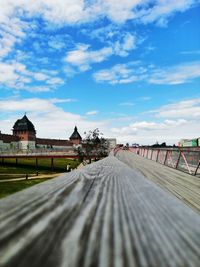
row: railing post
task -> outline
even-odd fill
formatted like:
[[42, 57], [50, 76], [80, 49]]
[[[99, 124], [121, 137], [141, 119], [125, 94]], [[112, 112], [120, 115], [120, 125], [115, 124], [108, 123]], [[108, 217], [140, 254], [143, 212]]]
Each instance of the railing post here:
[[156, 162], [158, 162], [158, 159], [160, 151], [159, 148], [157, 152]]
[[200, 160], [195, 171], [194, 175], [196, 175], [198, 170], [200, 166]]
[[162, 164], [166, 165], [167, 158], [168, 156], [168, 152], [170, 151], [166, 150], [166, 155], [165, 156], [164, 163]]
[[148, 160], [148, 155], [149, 151], [150, 150], [146, 149], [147, 153], [146, 151], [146, 157]]
[[151, 151], [151, 155], [150, 159], [152, 160], [153, 152], [153, 148]]
[[181, 155], [181, 151], [180, 150], [177, 162], [175, 167], [177, 170], [178, 167]]
[[187, 167], [189, 173], [192, 174], [192, 173], [190, 169], [186, 158], [183, 152], [181, 152], [181, 154], [184, 160]]
[[175, 168], [175, 165], [174, 164], [172, 155], [173, 151], [169, 151], [169, 158], [171, 162], [173, 168]]
[[53, 172], [54, 166], [54, 158], [51, 158], [51, 169]]

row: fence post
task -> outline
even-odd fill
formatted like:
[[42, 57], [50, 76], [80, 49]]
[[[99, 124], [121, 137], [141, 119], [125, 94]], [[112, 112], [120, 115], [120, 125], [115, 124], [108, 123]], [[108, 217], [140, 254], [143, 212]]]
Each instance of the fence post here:
[[181, 152], [181, 154], [184, 160], [187, 167], [189, 173], [192, 174], [192, 173], [190, 169], [186, 158], [183, 152]]
[[154, 151], [152, 148], [151, 153], [151, 159], [150, 157], [151, 161], [153, 156], [153, 151]]
[[51, 169], [53, 172], [54, 166], [54, 158], [51, 158]]
[[166, 150], [166, 155], [165, 156], [164, 163], [162, 164], [166, 165], [167, 158], [168, 156], [168, 152], [170, 151]]
[[200, 160], [195, 171], [194, 175], [196, 175], [198, 170], [200, 166]]
[[160, 151], [159, 148], [157, 152], [156, 162], [158, 162], [158, 159]]
[[177, 170], [178, 167], [181, 155], [181, 151], [180, 150], [177, 162], [175, 167]]

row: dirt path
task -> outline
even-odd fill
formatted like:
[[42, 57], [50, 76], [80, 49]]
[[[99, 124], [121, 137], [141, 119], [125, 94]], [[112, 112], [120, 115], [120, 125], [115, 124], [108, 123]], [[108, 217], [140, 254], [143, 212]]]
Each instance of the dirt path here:
[[[55, 173], [53, 174], [44, 174], [36, 176], [37, 175], [28, 176], [28, 180], [36, 179], [40, 179], [53, 178], [57, 177], [63, 173]], [[26, 180], [25, 174], [24, 177], [9, 179], [4, 179], [0, 180], [0, 184], [2, 182], [10, 182], [15, 181]]]

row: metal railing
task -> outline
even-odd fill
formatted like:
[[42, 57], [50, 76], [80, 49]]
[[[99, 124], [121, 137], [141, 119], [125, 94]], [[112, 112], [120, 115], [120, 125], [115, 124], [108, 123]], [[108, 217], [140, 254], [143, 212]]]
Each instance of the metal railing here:
[[188, 173], [192, 175], [200, 176], [200, 149], [196, 148], [164, 148], [141, 147], [140, 147], [136, 148], [129, 148], [129, 151], [133, 152], [141, 156], [159, 163], [169, 167], [183, 171]]

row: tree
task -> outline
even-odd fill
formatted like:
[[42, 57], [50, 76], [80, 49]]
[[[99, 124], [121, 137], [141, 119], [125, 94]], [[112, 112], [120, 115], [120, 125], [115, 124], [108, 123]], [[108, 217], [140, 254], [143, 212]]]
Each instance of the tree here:
[[78, 147], [76, 150], [77, 154], [78, 153], [80, 160], [89, 159], [89, 160], [91, 164], [91, 159], [95, 157], [96, 160], [102, 157], [104, 157], [108, 155], [108, 143], [106, 139], [102, 137], [103, 135], [99, 130], [98, 128], [94, 129], [84, 133], [85, 135], [85, 137], [82, 142], [82, 147]]

